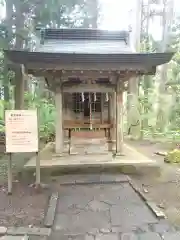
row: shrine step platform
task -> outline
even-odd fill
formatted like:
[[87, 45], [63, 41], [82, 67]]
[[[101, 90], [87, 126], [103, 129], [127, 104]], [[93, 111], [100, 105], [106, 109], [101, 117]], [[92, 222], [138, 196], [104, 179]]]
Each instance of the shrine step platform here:
[[[77, 172], [81, 171], [85, 172], [108, 171], [116, 171], [126, 173], [133, 173], [137, 172], [148, 173], [156, 172], [160, 170], [160, 166], [158, 162], [149, 158], [148, 158], [139, 152], [134, 148], [124, 143], [124, 151], [122, 156], [113, 156], [111, 152], [104, 152], [100, 153], [92, 152], [92, 154], [83, 154], [72, 153], [70, 156], [68, 153], [64, 153], [62, 157], [54, 154], [52, 150], [54, 143], [48, 143], [45, 147], [40, 154], [40, 166], [42, 170], [44, 169], [52, 171], [73, 172]], [[27, 170], [35, 170], [36, 166], [36, 157], [34, 156], [25, 164], [24, 169]]]

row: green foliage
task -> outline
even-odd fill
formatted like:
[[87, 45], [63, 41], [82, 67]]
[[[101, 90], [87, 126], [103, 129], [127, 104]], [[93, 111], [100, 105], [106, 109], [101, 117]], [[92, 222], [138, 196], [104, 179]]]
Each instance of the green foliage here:
[[[35, 26], [39, 25], [45, 27], [50, 26], [48, 27], [53, 27], [57, 28], [62, 27], [84, 27], [86, 24], [87, 20], [88, 20], [90, 24], [89, 18], [89, 14], [91, 10], [90, 7], [87, 10], [87, 5], [88, 1], [80, 0], [44, 0], [42, 4], [36, 2], [35, 0], [35, 4], [31, 5], [31, 8], [33, 8], [34, 16], [34, 18], [33, 16]], [[29, 1], [30, 2], [33, 0]]]
[[[158, 69], [156, 76], [153, 78], [149, 76], [142, 77], [139, 84], [139, 100], [141, 108], [141, 118], [142, 122], [141, 127], [142, 136], [145, 138], [156, 138], [167, 141], [180, 141], [179, 133], [180, 129], [180, 62], [180, 33], [179, 29], [180, 23], [180, 17], [175, 16], [173, 20], [173, 26], [169, 26], [169, 30], [172, 30], [171, 35], [169, 32], [168, 40], [169, 38], [169, 43], [167, 47], [167, 51], [176, 51], [176, 53], [171, 61], [168, 65], [167, 78], [167, 82], [164, 83], [165, 87], [164, 92], [160, 91], [159, 87], [160, 79], [161, 82], [166, 81], [166, 74], [161, 76]], [[148, 25], [150, 20], [156, 15], [160, 15], [162, 14], [154, 9], [154, 13], [148, 16], [147, 12], [143, 13], [144, 15], [144, 19], [142, 24], [141, 45], [141, 51], [146, 52], [157, 52], [161, 49], [162, 41], [156, 42], [150, 34]], [[151, 3], [149, 1], [150, 13], [152, 9]], [[147, 6], [143, 9], [147, 11]]]
[[55, 116], [56, 112], [55, 109], [55, 105], [46, 99], [38, 97], [37, 95], [33, 95], [30, 93], [25, 93], [25, 96], [26, 108], [31, 109], [37, 108], [38, 110], [38, 118], [39, 130], [40, 138], [43, 139], [47, 140], [55, 135]]
[[[55, 117], [56, 111], [55, 113], [55, 108], [54, 104], [50, 103], [48, 100], [36, 97], [29, 93], [25, 93], [26, 108], [30, 109], [34, 109], [37, 108], [38, 110], [38, 119], [39, 129], [40, 139], [47, 141], [55, 135]], [[4, 127], [4, 105], [6, 104], [4, 100], [0, 100], [0, 132], [4, 132], [5, 128]]]
[[178, 149], [174, 149], [174, 150], [169, 152], [165, 158], [165, 162], [170, 163], [180, 163], [180, 150]]

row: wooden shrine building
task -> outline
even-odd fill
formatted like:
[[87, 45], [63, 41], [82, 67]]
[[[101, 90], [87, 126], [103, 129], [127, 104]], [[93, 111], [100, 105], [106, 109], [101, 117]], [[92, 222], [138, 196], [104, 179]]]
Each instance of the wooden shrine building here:
[[56, 126], [55, 153], [61, 156], [64, 150], [64, 137], [68, 131], [69, 147], [71, 143], [72, 130], [77, 129], [81, 132], [91, 131], [92, 135], [103, 130], [108, 141], [112, 143], [109, 150], [114, 151], [116, 155], [121, 155], [123, 150], [123, 93], [125, 84], [133, 77], [141, 75], [155, 75], [157, 66], [167, 63], [171, 60], [173, 53], [136, 53], [132, 52], [129, 42], [129, 33], [124, 31], [108, 31], [93, 29], [46, 29], [41, 31], [41, 41], [34, 51], [16, 50], [12, 50], [4, 51], [11, 64], [21, 64], [26, 73], [35, 76], [44, 78], [49, 89], [55, 93], [55, 101], [57, 114], [56, 117]]

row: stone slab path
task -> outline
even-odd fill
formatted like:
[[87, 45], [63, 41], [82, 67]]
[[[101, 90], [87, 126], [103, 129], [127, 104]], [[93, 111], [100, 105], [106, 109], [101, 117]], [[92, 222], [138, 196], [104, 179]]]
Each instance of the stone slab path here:
[[[59, 194], [59, 198], [56, 210], [56, 214], [52, 234], [50, 238], [52, 240], [66, 240], [70, 239], [81, 240], [159, 240], [173, 240], [180, 239], [180, 232], [168, 223], [166, 219], [158, 220], [139, 195], [134, 190], [128, 182], [110, 182], [107, 175], [107, 181], [105, 180], [98, 183], [88, 184], [69, 184], [60, 186]], [[78, 183], [78, 178], [76, 175], [76, 183]], [[72, 180], [71, 176], [68, 177]]]

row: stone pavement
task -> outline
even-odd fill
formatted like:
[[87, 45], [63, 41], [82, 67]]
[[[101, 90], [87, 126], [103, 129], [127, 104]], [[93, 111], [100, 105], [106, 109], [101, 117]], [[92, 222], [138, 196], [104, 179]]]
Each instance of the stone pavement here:
[[116, 174], [111, 175], [109, 174], [87, 174], [85, 175], [69, 175], [61, 176], [53, 187], [56, 192], [52, 194], [49, 203], [47, 214], [50, 218], [49, 223], [51, 223], [48, 228], [44, 222], [44, 228], [28, 227], [29, 228], [19, 227], [12, 227], [6, 228], [0, 227], [0, 236], [0, 240], [66, 240], [70, 239], [77, 240], [180, 240], [180, 230], [174, 227], [166, 220], [157, 207], [151, 207], [147, 204], [151, 203], [132, 182], [128, 176]]
[[158, 220], [142, 199], [134, 190], [128, 182], [114, 183], [108, 180], [100, 183], [90, 184], [73, 184], [61, 185], [59, 193], [59, 199], [56, 210], [56, 214], [52, 234], [50, 238], [52, 240], [64, 240], [68, 239], [83, 240], [136, 240], [173, 240], [180, 239], [180, 232], [168, 223], [168, 221], [164, 219]]

